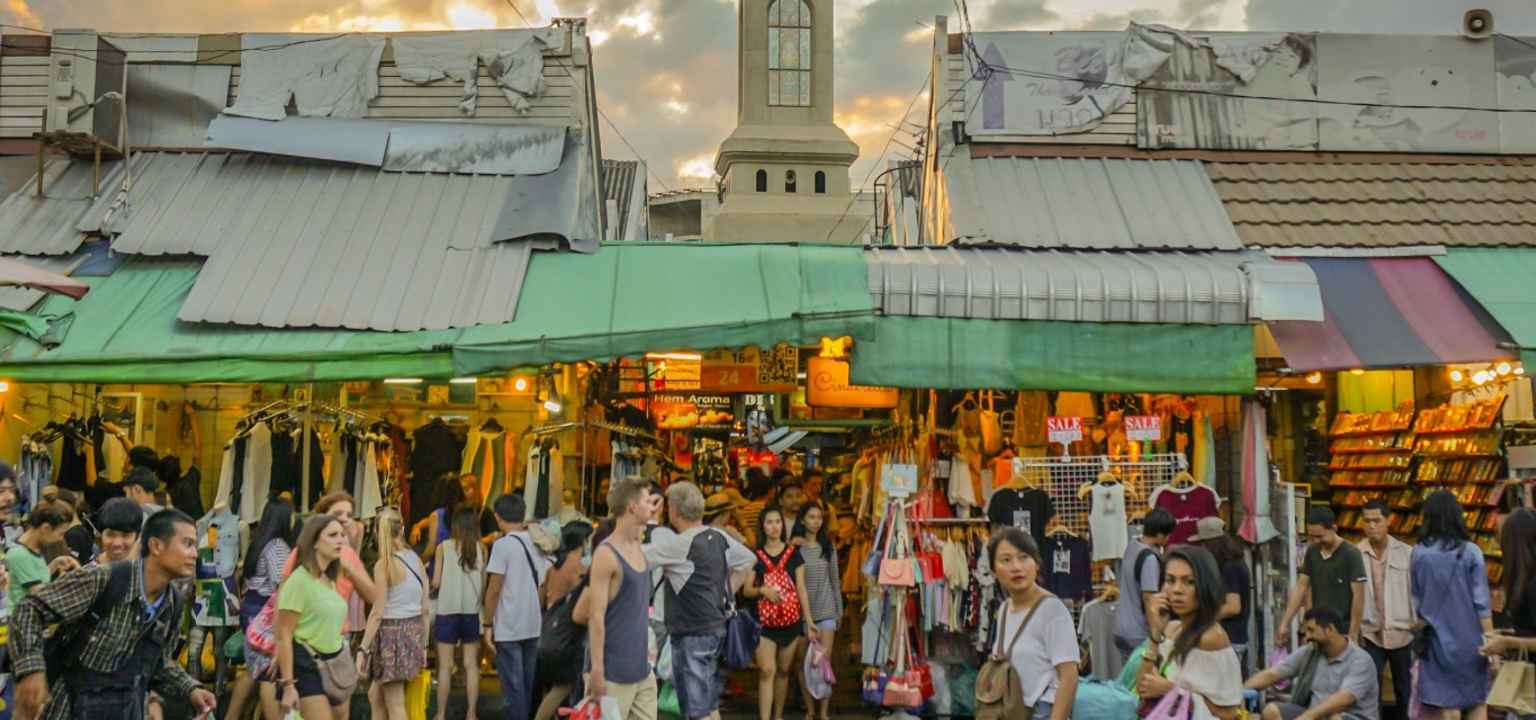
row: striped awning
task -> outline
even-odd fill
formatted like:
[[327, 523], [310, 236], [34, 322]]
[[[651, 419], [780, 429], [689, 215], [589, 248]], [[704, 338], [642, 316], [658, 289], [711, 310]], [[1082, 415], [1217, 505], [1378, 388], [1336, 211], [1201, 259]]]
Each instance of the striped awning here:
[[1492, 361], [1516, 356], [1503, 329], [1428, 257], [1394, 258], [1302, 258], [1314, 271], [1322, 294], [1324, 322], [1278, 321], [1268, 325], [1290, 368], [1299, 371], [1421, 366]]

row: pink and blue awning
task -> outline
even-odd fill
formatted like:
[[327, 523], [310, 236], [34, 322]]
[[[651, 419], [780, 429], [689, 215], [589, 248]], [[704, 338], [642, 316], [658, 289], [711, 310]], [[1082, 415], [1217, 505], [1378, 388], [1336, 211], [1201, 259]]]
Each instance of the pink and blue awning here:
[[1270, 321], [1269, 329], [1291, 369], [1299, 371], [1402, 367], [1484, 362], [1517, 356], [1508, 336], [1492, 317], [1428, 257], [1398, 258], [1302, 258], [1315, 271], [1326, 316], [1323, 322]]

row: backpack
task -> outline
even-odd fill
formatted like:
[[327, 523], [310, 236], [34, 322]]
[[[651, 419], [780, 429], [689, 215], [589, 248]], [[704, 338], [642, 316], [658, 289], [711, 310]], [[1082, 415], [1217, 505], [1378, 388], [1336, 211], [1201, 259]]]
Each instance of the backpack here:
[[574, 608], [582, 592], [588, 585], [584, 578], [580, 583], [559, 600], [543, 615], [538, 643], [537, 662], [539, 672], [546, 677], [562, 676], [581, 666], [586, 648], [586, 627], [575, 623], [573, 619]]
[[[82, 655], [93, 630], [105, 621], [112, 608], [126, 602], [129, 598], [133, 576], [134, 563], [130, 561], [120, 561], [109, 565], [109, 578], [106, 586], [91, 603], [86, 616], [67, 624], [60, 624], [53, 636], [44, 641], [44, 653], [47, 681], [51, 685], [59, 681], [67, 671], [74, 669], [78, 660]], [[45, 611], [57, 618], [63, 619], [50, 608], [44, 605]], [[173, 588], [167, 587], [164, 592], [173, 594]]]
[[1047, 595], [1038, 600], [1025, 616], [1004, 648], [1006, 613], [1005, 609], [998, 624], [995, 647], [977, 674], [975, 685], [976, 706], [974, 715], [977, 720], [1033, 720], [1034, 708], [1025, 704], [1021, 680], [1011, 662], [1011, 656], [1013, 649], [1041, 606], [1053, 596]]
[[[1138, 555], [1133, 564], [1133, 570], [1135, 582], [1139, 585], [1141, 574], [1145, 561], [1149, 558], [1158, 556], [1156, 550], [1149, 548], [1144, 548]], [[1144, 592], [1150, 592], [1151, 590], [1144, 588], [1140, 588]]]
[[787, 571], [787, 565], [794, 551], [792, 547], [786, 549], [777, 562], [771, 560], [763, 550], [759, 549], [757, 553], [759, 558], [766, 567], [763, 579], [763, 585], [777, 590], [781, 598], [780, 602], [775, 603], [763, 598], [758, 600], [758, 613], [763, 626], [770, 628], [782, 628], [794, 626], [801, 618], [801, 606], [795, 583]]

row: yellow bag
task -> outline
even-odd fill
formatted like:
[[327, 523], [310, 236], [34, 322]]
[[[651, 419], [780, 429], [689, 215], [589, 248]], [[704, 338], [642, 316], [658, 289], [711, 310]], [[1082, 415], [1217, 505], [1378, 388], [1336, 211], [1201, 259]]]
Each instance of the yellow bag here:
[[405, 705], [406, 717], [410, 720], [424, 720], [427, 716], [428, 700], [431, 687], [431, 671], [424, 670], [406, 685], [405, 692]]
[[1003, 438], [1001, 425], [998, 413], [995, 411], [993, 394], [989, 391], [984, 393], [985, 403], [985, 408], [979, 411], [979, 425], [982, 448], [985, 455], [995, 455], [1001, 451], [1003, 446]]
[[1487, 704], [1492, 707], [1504, 709], [1519, 716], [1526, 716], [1536, 714], [1536, 668], [1522, 652], [1519, 660], [1506, 659], [1497, 674], [1487, 699]]

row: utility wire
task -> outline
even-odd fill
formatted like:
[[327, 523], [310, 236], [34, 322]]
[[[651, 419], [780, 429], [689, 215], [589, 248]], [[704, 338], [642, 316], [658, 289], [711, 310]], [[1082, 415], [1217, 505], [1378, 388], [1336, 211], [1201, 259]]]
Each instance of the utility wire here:
[[[874, 173], [879, 170], [880, 164], [889, 150], [896, 136], [900, 130], [899, 126], [890, 134], [879, 155], [871, 165], [869, 170], [861, 183], [861, 187], [869, 182]], [[830, 240], [856, 202], [862, 189], [850, 193], [850, 200], [824, 239], [824, 243]], [[904, 122], [912, 111], [925, 89], [929, 87], [933, 74], [931, 69], [913, 96], [906, 109], [898, 122]], [[861, 226], [859, 233], [863, 231]]]

